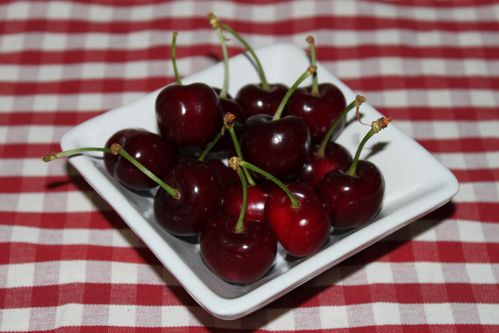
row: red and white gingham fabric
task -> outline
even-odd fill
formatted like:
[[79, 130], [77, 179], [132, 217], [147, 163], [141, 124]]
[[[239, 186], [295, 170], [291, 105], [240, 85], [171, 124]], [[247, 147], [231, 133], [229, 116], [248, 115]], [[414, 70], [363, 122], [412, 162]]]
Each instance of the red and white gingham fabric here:
[[[357, 332], [499, 332], [499, 2], [483, 0], [439, 1], [304, 1], [250, 0], [212, 1], [115, 0], [33, 1], [1, 1], [0, 6], [0, 332], [266, 332], [270, 331]], [[231, 322], [215, 319], [200, 308], [125, 224], [64, 160], [43, 164], [39, 156], [57, 148], [62, 134], [72, 127], [96, 115], [124, 104], [173, 80], [168, 49], [172, 30], [179, 31], [178, 65], [185, 76], [213, 64], [221, 49], [205, 15], [211, 10], [245, 36], [256, 47], [284, 41], [304, 47], [307, 34], [316, 36], [318, 60], [356, 91], [441, 160], [459, 178], [461, 189], [452, 202], [323, 274], [248, 317]], [[243, 50], [231, 43], [231, 55]]]

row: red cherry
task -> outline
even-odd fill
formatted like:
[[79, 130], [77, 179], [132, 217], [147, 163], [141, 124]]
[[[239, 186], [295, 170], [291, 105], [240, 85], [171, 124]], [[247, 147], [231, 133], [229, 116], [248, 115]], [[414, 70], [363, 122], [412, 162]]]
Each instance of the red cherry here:
[[266, 219], [278, 240], [286, 250], [290, 254], [297, 257], [302, 257], [310, 255], [316, 252], [323, 246], [327, 239], [330, 231], [331, 225], [326, 212], [318, 198], [310, 187], [304, 184], [298, 183], [289, 183], [288, 188], [300, 203], [298, 208], [293, 207], [287, 194], [280, 189], [272, 191], [267, 201], [265, 212]]
[[289, 179], [298, 175], [302, 172], [303, 166], [307, 160], [310, 152], [310, 132], [308, 127], [300, 117], [292, 116], [281, 117], [287, 102], [298, 86], [302, 82], [309, 76], [315, 73], [316, 67], [311, 66], [295, 81], [281, 101], [273, 116], [262, 114], [252, 116], [246, 120], [241, 139], [241, 144], [242, 154], [247, 161], [256, 165], [279, 179]]
[[[131, 128], [118, 131], [110, 137], [104, 147], [110, 148], [112, 144], [117, 143], [139, 162], [160, 178], [165, 176], [173, 166], [177, 160], [177, 154], [174, 148], [163, 140], [161, 136], [142, 129], [134, 129]], [[133, 190], [140, 191], [145, 191], [156, 187], [157, 183], [154, 182], [135, 166], [120, 155], [104, 154], [104, 164], [108, 173], [125, 186]]]
[[272, 120], [272, 115], [254, 115], [246, 121], [241, 141], [241, 147], [244, 158], [248, 161], [264, 169], [279, 178], [285, 179], [289, 179], [298, 175], [302, 172], [303, 167], [308, 158], [310, 150], [310, 134], [308, 128], [301, 118], [294, 116], [287, 116], [277, 120]]
[[228, 282], [242, 284], [247, 284], [255, 282], [264, 276], [271, 268], [277, 252], [277, 243], [270, 229], [266, 223], [252, 222], [244, 219], [244, 232], [236, 232], [235, 228], [238, 218], [223, 215], [212, 218], [204, 227], [200, 236], [200, 252], [203, 259], [207, 266], [219, 277]]
[[283, 84], [272, 84], [265, 88], [258, 84], [248, 84], [241, 88], [236, 95], [236, 101], [241, 107], [243, 111], [242, 117], [239, 118], [241, 122], [254, 115], [259, 114], [265, 114], [272, 115], [274, 114], [283, 98], [286, 94], [288, 90], [287, 86]]
[[320, 156], [317, 152], [310, 155], [310, 159], [306, 163], [304, 167], [303, 172], [300, 176], [299, 179], [313, 188], [316, 186], [326, 173], [336, 169], [346, 170], [350, 165], [352, 161], [352, 157], [348, 150], [336, 142], [331, 141], [327, 145], [323, 156]]
[[218, 214], [221, 208], [222, 197], [221, 182], [217, 174], [209, 165], [197, 160], [185, 160], [178, 163], [165, 178], [166, 182], [180, 193], [180, 198], [175, 198], [159, 189], [154, 199], [154, 213], [158, 223], [164, 227], [169, 233], [179, 236], [191, 236], [196, 235], [201, 231], [203, 224], [213, 216]]
[[[228, 32], [244, 46], [248, 52], [248, 56], [251, 58], [260, 78], [260, 83], [256, 84], [247, 84], [240, 88], [236, 95], [236, 100], [243, 110], [243, 116], [238, 118], [242, 122], [253, 115], [260, 114], [266, 114], [273, 115], [289, 89], [283, 84], [277, 83], [273, 84], [269, 84], [263, 67], [258, 57], [251, 46], [240, 34], [227, 24], [222, 22], [217, 22], [218, 27]], [[222, 36], [218, 35], [223, 46], [224, 42]]]
[[[318, 74], [316, 71], [313, 76], [311, 86], [299, 89], [294, 93], [289, 102], [286, 109], [289, 114], [298, 116], [303, 118], [305, 122], [309, 127], [311, 132], [312, 142], [318, 144], [325, 136], [333, 120], [338, 118], [346, 106], [346, 101], [344, 96], [340, 89], [335, 85], [331, 83], [325, 83], [319, 84], [318, 79]], [[334, 132], [328, 134], [328, 140], [334, 140], [339, 136], [345, 125], [345, 117], [341, 117], [339, 122], [335, 125]], [[315, 42], [313, 36], [308, 36], [307, 41], [309, 45], [310, 57], [311, 66], [317, 66], [315, 51]]]
[[319, 183], [316, 188], [316, 192], [327, 211], [333, 227], [340, 230], [355, 228], [371, 222], [381, 209], [382, 201], [384, 195], [385, 185], [383, 176], [377, 167], [369, 161], [359, 160], [360, 154], [367, 141], [375, 134], [388, 125], [392, 121], [388, 118], [383, 117], [371, 123], [371, 129], [364, 137], [360, 143], [353, 160], [348, 170], [338, 170], [332, 171], [326, 174]]
[[214, 90], [209, 86], [203, 83], [195, 83], [188, 85], [182, 85], [179, 73], [176, 64], [176, 40], [177, 32], [172, 33], [172, 63], [175, 75], [176, 83], [168, 86], [162, 89], [156, 98], [155, 105], [156, 118], [161, 135], [169, 142], [173, 144], [177, 147], [204, 146], [212, 140], [220, 129], [222, 125], [222, 117], [220, 113], [218, 96]]
[[159, 94], [156, 100], [156, 116], [159, 128], [162, 135], [167, 141], [178, 147], [193, 146], [200, 146], [205, 145], [213, 139], [222, 126], [222, 115], [220, 114], [218, 97], [213, 89], [207, 85], [202, 83], [195, 83], [188, 85], [181, 85], [175, 84], [165, 87]]
[[[312, 142], [317, 144], [322, 140], [333, 120], [340, 115], [346, 106], [346, 101], [344, 95], [338, 87], [330, 83], [323, 83], [318, 86], [318, 93], [314, 94], [311, 87], [298, 89], [293, 95], [288, 103], [286, 110], [287, 114], [298, 116], [302, 118], [310, 129]], [[335, 130], [330, 139], [335, 140], [340, 134], [345, 126], [345, 118], [342, 118], [342, 121], [336, 126]]]
[[235, 171], [227, 166], [222, 160], [218, 159], [212, 159], [205, 162], [208, 165], [212, 167], [214, 171], [218, 174], [222, 183], [222, 188], [225, 189], [230, 187], [234, 185], [240, 184], [240, 181]]
[[336, 170], [326, 174], [317, 186], [316, 191], [328, 213], [333, 227], [338, 230], [352, 229], [369, 223], [380, 211], [385, 188], [384, 180], [382, 174], [374, 164], [368, 161], [359, 161], [356, 174], [355, 176], [350, 176], [343, 170]]

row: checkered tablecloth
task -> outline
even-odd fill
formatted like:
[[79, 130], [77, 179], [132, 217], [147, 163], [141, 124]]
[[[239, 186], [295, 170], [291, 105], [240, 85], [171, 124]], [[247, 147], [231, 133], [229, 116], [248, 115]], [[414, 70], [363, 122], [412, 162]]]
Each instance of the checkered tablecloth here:
[[[43, 1], [0, 1], [0, 332], [296, 332], [499, 332], [499, 2], [486, 0], [316, 1], [241, 0], [225, 1], [107, 0]], [[174, 80], [169, 55], [171, 31], [179, 31], [178, 65], [186, 76], [214, 64], [221, 48], [205, 16], [211, 10], [245, 36], [256, 47], [284, 41], [304, 48], [307, 34], [316, 36], [318, 60], [354, 90], [364, 95], [379, 111], [393, 118], [397, 125], [431, 152], [455, 174], [461, 186], [453, 201], [241, 320], [225, 321], [213, 318], [198, 305], [125, 224], [65, 160], [44, 164], [39, 158], [47, 152], [58, 149], [61, 136], [72, 127], [103, 112], [133, 100]], [[240, 46], [230, 43], [230, 54], [243, 52]]]

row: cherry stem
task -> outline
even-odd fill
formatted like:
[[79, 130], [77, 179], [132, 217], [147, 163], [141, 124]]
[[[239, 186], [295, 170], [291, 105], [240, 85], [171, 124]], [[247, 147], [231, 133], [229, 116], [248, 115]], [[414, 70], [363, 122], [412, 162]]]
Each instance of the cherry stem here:
[[369, 139], [375, 134], [379, 132], [383, 129], [387, 127], [391, 120], [390, 118], [382, 117], [371, 123], [371, 128], [361, 141], [358, 147], [355, 155], [351, 165], [347, 172], [348, 176], [355, 176], [356, 174], [357, 167], [360, 157], [361, 152]]
[[176, 82], [178, 85], [182, 85], [182, 83], [177, 66], [176, 57], [176, 38], [178, 34], [175, 30], [172, 34], [172, 40], [171, 44], [172, 49], [171, 50], [172, 62], [175, 78]]
[[[313, 66], [317, 67], [317, 62], [315, 44], [315, 40], [313, 36], [309, 35], [306, 39], [307, 42], [309, 46], [309, 50], [310, 64]], [[316, 71], [312, 77], [311, 93], [313, 96], [317, 96], [320, 94], [319, 87], [317, 71]]]
[[250, 54], [256, 66], [259, 77], [261, 82], [261, 86], [264, 90], [268, 90], [270, 87], [266, 77], [265, 72], [261, 63], [258, 57], [249, 43], [236, 31], [226, 23], [222, 23], [221, 25], [223, 29], [227, 31], [239, 41], [245, 48]]
[[220, 140], [224, 134], [224, 126], [221, 131], [217, 134], [213, 140], [209, 143], [208, 144], [200, 155], [198, 159], [198, 160], [202, 162], [204, 161], [206, 157], [213, 148]]
[[[237, 136], [233, 127], [234, 125], [235, 119], [235, 115], [231, 114], [232, 113], [227, 113], [224, 117], [224, 126], [227, 131], [228, 131], [232, 141], [235, 150], [237, 155], [240, 159], [244, 159], [243, 158], [242, 150], [238, 141]], [[248, 182], [252, 187], [256, 184], [254, 180], [251, 175], [246, 168], [243, 167], [243, 171], [246, 178]]]
[[362, 103], [364, 103], [366, 99], [362, 95], [357, 95], [355, 99], [348, 105], [345, 108], [335, 119], [324, 136], [318, 149], [316, 155], [320, 157], [324, 157], [326, 148], [333, 134], [337, 127], [346, 116], [348, 112], [354, 108], [358, 109]]
[[112, 153], [111, 149], [110, 148], [100, 147], [87, 147], [83, 148], [80, 148], [72, 149], [64, 151], [56, 152], [52, 152], [42, 157], [43, 162], [48, 162], [61, 158], [68, 157], [81, 154], [81, 153], [88, 152], [95, 152]]
[[208, 15], [209, 22], [215, 30], [218, 38], [220, 42], [222, 48], [223, 56], [224, 74], [223, 85], [219, 95], [222, 98], [227, 98], [228, 94], [229, 74], [228, 58], [229, 58], [227, 49], [226, 40], [224, 36], [222, 31], [220, 22], [214, 14], [210, 12]]
[[170, 186], [163, 181], [132, 156], [128, 152], [123, 149], [121, 145], [113, 143], [110, 148], [104, 147], [93, 147], [79, 148], [58, 152], [57, 153], [53, 152], [42, 157], [43, 161], [47, 162], [55, 160], [59, 158], [68, 157], [81, 154], [81, 153], [93, 151], [113, 154], [114, 155], [120, 155], [136, 167], [148, 177], [155, 182], [162, 188], [171, 196], [176, 199], [180, 199], [180, 192], [176, 189]]
[[244, 224], [244, 220], [246, 213], [248, 202], [247, 186], [248, 186], [245, 175], [244, 174], [241, 168], [236, 168], [235, 172], [236, 171], [240, 179], [242, 188], [242, 201], [240, 213], [237, 221], [235, 226], [235, 230], [233, 230], [237, 233], [243, 233], [245, 229]]
[[283, 98], [272, 118], [273, 121], [278, 120], [280, 119], [287, 103], [290, 98], [295, 91], [302, 82], [311, 75], [315, 73], [317, 68], [314, 66], [309, 66], [306, 71], [302, 74], [300, 76], [295, 82], [289, 89]]
[[231, 157], [229, 160], [229, 165], [232, 169], [235, 166], [240, 166], [246, 168], [259, 174], [263, 176], [267, 179], [271, 181], [281, 188], [286, 194], [289, 198], [291, 202], [291, 206], [294, 208], [299, 208], [301, 205], [296, 197], [283, 182], [268, 172], [249, 162], [245, 161], [240, 158], [236, 157]]

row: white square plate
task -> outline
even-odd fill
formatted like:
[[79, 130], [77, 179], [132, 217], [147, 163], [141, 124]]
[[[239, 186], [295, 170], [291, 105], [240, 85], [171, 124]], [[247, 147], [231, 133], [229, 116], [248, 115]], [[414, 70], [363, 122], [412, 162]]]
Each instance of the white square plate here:
[[[199, 254], [198, 245], [170, 235], [158, 226], [152, 213], [152, 198], [144, 198], [123, 188], [107, 175], [100, 158], [84, 155], [74, 157], [69, 160], [96, 191], [115, 209], [128, 225], [145, 243], [163, 264], [176, 278], [196, 301], [211, 314], [222, 319], [238, 319], [260, 308], [379, 240], [449, 201], [459, 188], [454, 176], [428, 152], [397, 128], [395, 119], [394, 123], [370, 140], [362, 156], [369, 154], [369, 148], [376, 143], [382, 142], [386, 143], [383, 150], [369, 157], [383, 172], [386, 184], [386, 191], [382, 212], [374, 222], [364, 227], [342, 235], [331, 235], [327, 243], [321, 251], [307, 258], [290, 261], [279, 251], [272, 271], [258, 282], [244, 286], [229, 284], [216, 277], [204, 264]], [[154, 106], [157, 90], [136, 101], [98, 116], [74, 128], [63, 136], [61, 146], [64, 150], [81, 147], [103, 146], [109, 137], [118, 130], [129, 127], [141, 127], [157, 133]], [[304, 51], [292, 45], [280, 44], [263, 48], [257, 51], [270, 82], [280, 82], [291, 85], [310, 63]], [[243, 84], [258, 82], [258, 76], [251, 62], [242, 54], [230, 59], [230, 93], [234, 95]], [[183, 79], [183, 83], [204, 82], [213, 86], [221, 86], [223, 78], [223, 67], [221, 63]], [[354, 122], [348, 125], [338, 141], [354, 153], [362, 136], [366, 133], [366, 127]], [[319, 64], [318, 69], [320, 82], [331, 82], [338, 85], [344, 93], [348, 104], [357, 95]], [[367, 122], [380, 117], [379, 113], [366, 103], [361, 108]]]

